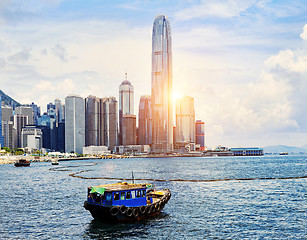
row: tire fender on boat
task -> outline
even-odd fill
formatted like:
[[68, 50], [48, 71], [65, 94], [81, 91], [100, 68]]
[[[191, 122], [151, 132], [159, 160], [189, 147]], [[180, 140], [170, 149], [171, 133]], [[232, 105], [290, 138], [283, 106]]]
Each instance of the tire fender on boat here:
[[133, 209], [133, 215], [134, 217], [138, 217], [139, 215], [139, 208], [137, 207]]
[[160, 211], [160, 205], [161, 204], [157, 203], [155, 205], [155, 211], [158, 211], [156, 212]]
[[88, 202], [86, 200], [84, 203], [84, 207], [87, 211], [88, 209]]
[[142, 205], [139, 210], [140, 210], [140, 213], [143, 214], [146, 212], [146, 206]]
[[123, 205], [121, 205], [119, 209], [119, 210], [121, 214], [125, 214], [127, 210], [127, 207]]
[[132, 209], [133, 208], [128, 207], [126, 211], [126, 215], [129, 217], [131, 217], [133, 212]]
[[154, 212], [155, 210], [155, 208], [153, 204], [150, 206], [148, 213], [149, 213], [149, 214]]
[[116, 216], [118, 214], [119, 210], [120, 209], [116, 206], [113, 206], [110, 210], [110, 212], [112, 216]]

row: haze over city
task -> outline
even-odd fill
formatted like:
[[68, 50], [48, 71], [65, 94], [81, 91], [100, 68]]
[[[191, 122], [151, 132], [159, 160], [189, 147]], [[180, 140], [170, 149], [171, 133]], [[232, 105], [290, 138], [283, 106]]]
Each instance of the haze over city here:
[[86, 97], [91, 94], [98, 97], [113, 96], [118, 97], [118, 87], [125, 78], [126, 71], [129, 81], [134, 85], [135, 109], [138, 109], [140, 95], [151, 94], [151, 50], [152, 22], [156, 15], [164, 14], [168, 16], [172, 28], [173, 78], [174, 98], [188, 95], [195, 98], [195, 106], [196, 118], [204, 121], [206, 125], [206, 146], [224, 145], [229, 147], [240, 146], [263, 146], [280, 144], [298, 146], [307, 145], [307, 110], [306, 106], [307, 76], [307, 34], [306, 3], [301, 0], [294, 3], [287, 1], [196, 1], [115, 1], [48, 1], [6, 1], [0, 2], [0, 78], [1, 90], [23, 104], [34, 102], [46, 110], [46, 104], [57, 98], [64, 100], [66, 96], [72, 93]]

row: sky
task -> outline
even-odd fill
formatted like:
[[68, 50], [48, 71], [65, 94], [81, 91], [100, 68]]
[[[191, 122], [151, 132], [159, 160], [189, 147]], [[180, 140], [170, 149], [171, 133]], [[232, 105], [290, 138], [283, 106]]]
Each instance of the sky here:
[[151, 91], [151, 38], [153, 21], [157, 15], [166, 14], [171, 24], [173, 55], [173, 80], [174, 96], [179, 97], [186, 95], [194, 97], [195, 103], [196, 118], [205, 122], [206, 144], [209, 148], [220, 145], [228, 147], [262, 147], [274, 145], [303, 146], [307, 144], [307, 6], [304, 0], [291, 1], [279, 0], [180, 0], [176, 1], [122, 0], [0, 0], [0, 89], [16, 100], [24, 104], [33, 102], [41, 106], [42, 110], [46, 111], [46, 104], [59, 97], [65, 103], [65, 97], [72, 93], [85, 97], [92, 95], [99, 97], [115, 96], [118, 100], [118, 89], [127, 71], [128, 79], [133, 85], [135, 93], [135, 114], [137, 114], [140, 95], [149, 95]]

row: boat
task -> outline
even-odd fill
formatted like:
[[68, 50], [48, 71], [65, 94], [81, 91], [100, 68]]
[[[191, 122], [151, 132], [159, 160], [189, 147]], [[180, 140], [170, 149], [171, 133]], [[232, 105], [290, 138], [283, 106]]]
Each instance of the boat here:
[[280, 152], [279, 155], [288, 155], [288, 152]]
[[14, 163], [14, 166], [17, 167], [23, 167], [30, 166], [30, 161], [29, 161], [25, 159], [19, 159], [18, 161]]
[[99, 219], [108, 222], [127, 222], [138, 221], [153, 217], [160, 213], [171, 197], [171, 193], [169, 189], [155, 190], [151, 184], [144, 183], [140, 184], [122, 182], [110, 184], [88, 187], [88, 192], [87, 201], [84, 202], [84, 208], [89, 211], [94, 219]]
[[59, 165], [57, 158], [56, 160], [54, 160], [50, 163], [53, 165]]

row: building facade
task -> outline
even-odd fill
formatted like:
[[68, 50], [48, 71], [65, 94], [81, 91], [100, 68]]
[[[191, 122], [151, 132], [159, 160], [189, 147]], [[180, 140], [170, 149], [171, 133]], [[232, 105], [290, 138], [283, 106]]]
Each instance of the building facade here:
[[23, 115], [28, 117], [27, 123], [25, 124], [32, 125], [33, 125], [34, 121], [34, 117], [33, 110], [31, 107], [24, 106], [20, 106], [15, 109], [15, 115]]
[[1, 117], [2, 115], [2, 121], [12, 121], [13, 112], [13, 108], [8, 106], [2, 106], [2, 112]]
[[134, 115], [124, 115], [122, 120], [122, 145], [126, 146], [127, 145], [136, 145], [136, 116]]
[[176, 121], [175, 136], [175, 140], [176, 144], [182, 144], [195, 143], [195, 117], [194, 102], [194, 98], [187, 96], [184, 97], [176, 100]]
[[203, 121], [199, 120], [197, 120], [195, 124], [196, 138], [196, 144], [200, 146], [200, 151], [205, 151], [205, 123]]
[[34, 125], [38, 125], [38, 118], [39, 118], [41, 113], [40, 108], [40, 107], [35, 104], [34, 103], [33, 101], [32, 103], [25, 106], [30, 107], [31, 107], [33, 112], [33, 123]]
[[14, 138], [16, 131], [14, 131], [13, 124], [13, 107], [3, 106], [1, 108], [1, 114], [2, 122], [1, 120], [2, 128], [1, 127], [2, 131], [3, 140], [3, 144], [2, 146], [12, 149], [14, 148], [14, 142], [15, 138]]
[[61, 100], [57, 98], [57, 100], [56, 98], [54, 102], [55, 108], [56, 122], [57, 124], [60, 123], [65, 122], [65, 106], [66, 105], [62, 104]]
[[0, 148], [4, 146], [4, 139], [2, 131], [2, 100], [0, 95]]
[[127, 72], [125, 75], [125, 81], [123, 81], [119, 87], [119, 137], [118, 142], [119, 140], [119, 145], [123, 145], [123, 116], [128, 115], [133, 115], [134, 113], [134, 90], [133, 86], [127, 79]]
[[85, 146], [99, 146], [99, 124], [101, 112], [99, 111], [101, 110], [100, 105], [100, 101], [94, 96], [90, 96], [86, 98], [85, 99]]
[[30, 151], [34, 149], [39, 150], [42, 148], [42, 133], [41, 129], [40, 129], [35, 126], [27, 126], [22, 129], [22, 142], [22, 148], [26, 148]]
[[65, 98], [65, 151], [69, 153], [73, 152], [81, 154], [85, 145], [85, 112], [84, 99], [79, 96], [71, 95]]
[[151, 92], [152, 114], [152, 151], [158, 153], [173, 151], [173, 114], [172, 91], [172, 54], [171, 31], [170, 24], [166, 16], [160, 15], [154, 19], [152, 37], [152, 78], [151, 85], [152, 87]]
[[3, 141], [3, 145], [0, 145], [12, 149], [15, 147], [14, 144], [16, 130], [15, 132], [13, 126], [13, 121], [2, 121], [2, 127]]
[[151, 96], [147, 95], [143, 95], [145, 96], [141, 96], [139, 105], [138, 124], [138, 144], [141, 145], [151, 145], [152, 143], [152, 123], [151, 104]]
[[22, 115], [15, 115], [12, 117], [13, 121], [14, 134], [13, 132], [14, 136], [15, 134], [14, 141], [14, 148], [21, 148], [22, 146], [22, 142], [21, 138], [22, 128], [28, 125], [28, 116]]
[[115, 97], [107, 97], [109, 98], [104, 98], [102, 99], [103, 103], [103, 107], [104, 131], [104, 143], [103, 145], [107, 146], [109, 150], [113, 151], [115, 146], [117, 146], [118, 127], [117, 126], [118, 119], [117, 110], [118, 109], [117, 105], [117, 101]]

